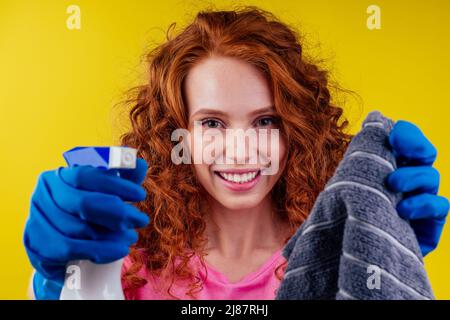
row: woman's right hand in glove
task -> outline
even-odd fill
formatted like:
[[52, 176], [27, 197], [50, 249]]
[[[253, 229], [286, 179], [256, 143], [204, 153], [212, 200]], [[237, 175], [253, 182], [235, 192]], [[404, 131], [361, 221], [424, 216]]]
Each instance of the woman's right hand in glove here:
[[30, 261], [36, 271], [34, 278], [34, 291], [37, 299], [36, 291], [44, 298], [58, 298], [60, 292], [46, 293], [42, 286], [61, 289], [64, 281], [66, 264], [72, 260], [89, 260], [95, 263], [108, 263], [122, 258], [128, 254], [130, 246], [139, 239], [135, 228], [141, 228], [149, 223], [149, 217], [128, 202], [137, 202], [146, 199], [146, 193], [141, 184], [145, 178], [148, 167], [144, 159], [138, 158], [136, 169], [105, 169], [88, 166], [61, 167], [56, 170], [43, 172], [39, 177], [37, 185], [32, 196], [29, 216], [25, 228], [23, 241]]

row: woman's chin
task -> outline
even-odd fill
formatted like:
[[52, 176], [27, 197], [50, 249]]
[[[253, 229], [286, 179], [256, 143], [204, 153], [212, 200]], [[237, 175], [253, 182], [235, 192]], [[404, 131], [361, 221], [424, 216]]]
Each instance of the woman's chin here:
[[216, 197], [216, 200], [222, 204], [225, 207], [231, 210], [239, 210], [250, 209], [255, 207], [259, 205], [263, 199], [263, 197], [257, 197], [253, 194], [254, 195], [246, 195], [248, 196], [243, 195], [227, 197], [228, 198], [222, 197]]

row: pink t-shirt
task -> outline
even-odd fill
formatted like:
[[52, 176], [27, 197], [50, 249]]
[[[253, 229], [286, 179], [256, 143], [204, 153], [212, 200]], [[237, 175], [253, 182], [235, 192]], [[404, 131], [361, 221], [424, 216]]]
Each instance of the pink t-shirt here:
[[[199, 292], [195, 294], [198, 300], [273, 300], [276, 295], [276, 291], [280, 284], [280, 280], [276, 277], [275, 272], [276, 267], [286, 261], [279, 249], [265, 262], [256, 270], [248, 274], [237, 282], [231, 283], [226, 276], [205, 262], [207, 270], [207, 277], [204, 269], [201, 265], [200, 260], [196, 254], [191, 258], [190, 265], [198, 268], [192, 270], [197, 270], [201, 279], [206, 279], [203, 283], [203, 289]], [[125, 292], [126, 299], [143, 300], [158, 300], [175, 299], [167, 294], [167, 287], [163, 290], [159, 290], [159, 280], [154, 275], [150, 275], [144, 268], [139, 271], [139, 275], [147, 280], [147, 284], [131, 292]], [[183, 300], [193, 300], [191, 296], [185, 294], [187, 290], [187, 282], [178, 281], [173, 284], [171, 291], [175, 296]], [[131, 266], [131, 259], [127, 256], [124, 261], [123, 273]], [[279, 273], [282, 277], [283, 272], [281, 268]]]

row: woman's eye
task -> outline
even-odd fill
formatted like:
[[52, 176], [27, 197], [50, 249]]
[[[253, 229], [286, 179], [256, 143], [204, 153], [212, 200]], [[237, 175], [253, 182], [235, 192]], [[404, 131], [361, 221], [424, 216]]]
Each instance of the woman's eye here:
[[209, 128], [219, 128], [220, 124], [219, 121], [212, 119], [207, 119], [202, 122], [202, 125], [205, 126], [205, 125]]
[[276, 124], [276, 119], [272, 117], [266, 117], [262, 118], [257, 121], [257, 125], [262, 126], [269, 126], [275, 124]]

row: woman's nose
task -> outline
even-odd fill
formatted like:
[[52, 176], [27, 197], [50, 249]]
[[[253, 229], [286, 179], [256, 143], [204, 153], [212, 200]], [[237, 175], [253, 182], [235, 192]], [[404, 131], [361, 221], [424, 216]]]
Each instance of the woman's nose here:
[[254, 130], [246, 130], [239, 128], [235, 129], [230, 129], [225, 136], [224, 151], [227, 164], [257, 164], [258, 146], [258, 141], [257, 132]]

